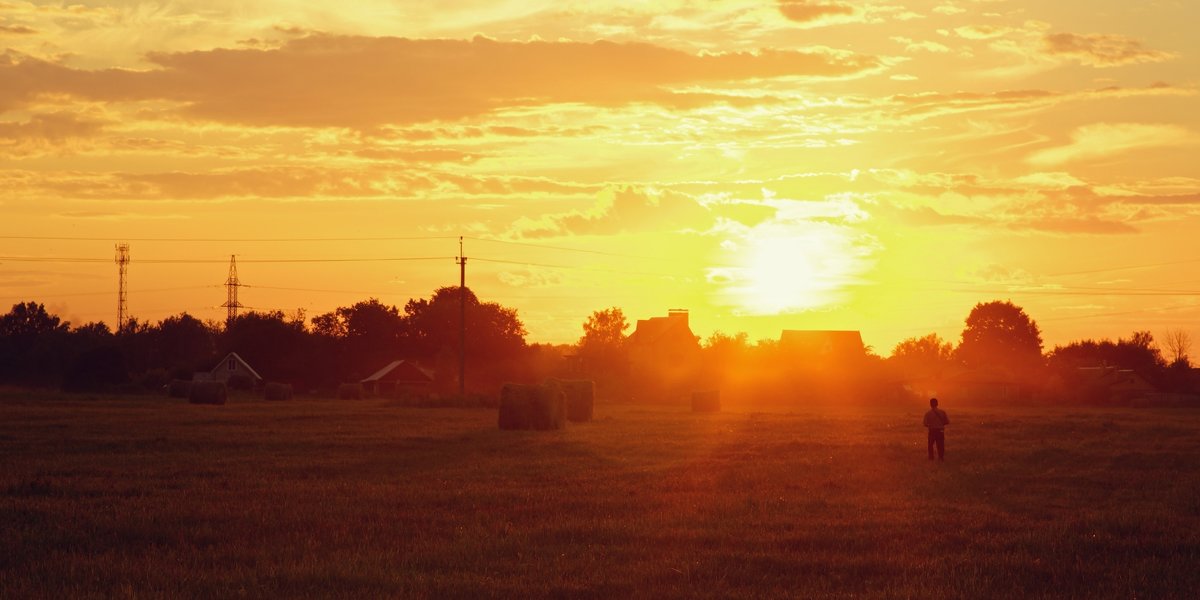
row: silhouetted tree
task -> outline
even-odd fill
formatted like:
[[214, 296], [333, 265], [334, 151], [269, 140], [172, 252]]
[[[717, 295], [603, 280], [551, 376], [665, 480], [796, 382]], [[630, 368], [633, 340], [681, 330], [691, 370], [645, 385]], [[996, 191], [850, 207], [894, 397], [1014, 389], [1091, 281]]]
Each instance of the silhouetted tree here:
[[975, 368], [989, 366], [996, 366], [1017, 373], [1027, 374], [1042, 364], [1042, 340], [1038, 326], [1021, 308], [1008, 301], [993, 301], [976, 305], [966, 319], [966, 326], [962, 333], [962, 339], [956, 351], [957, 356], [966, 366]]
[[59, 381], [68, 359], [69, 341], [69, 324], [61, 321], [58, 317], [47, 312], [42, 304], [30, 301], [13, 305], [11, 310], [0, 317], [0, 378], [9, 382], [39, 385], [53, 385]]
[[622, 310], [616, 307], [593, 312], [583, 324], [584, 333], [578, 341], [578, 358], [582, 369], [589, 375], [621, 376], [625, 374], [628, 360], [625, 350], [625, 332], [630, 326]]
[[955, 363], [953, 345], [945, 341], [937, 333], [931, 333], [925, 336], [909, 338], [898, 343], [893, 349], [887, 362], [894, 371], [905, 377], [915, 378], [935, 377], [946, 373]]
[[1162, 371], [1167, 365], [1155, 343], [1152, 335], [1147, 331], [1138, 331], [1115, 342], [1108, 340], [1083, 340], [1056, 347], [1047, 354], [1047, 363], [1061, 375], [1069, 377], [1073, 371], [1083, 367], [1096, 367], [1105, 366], [1120, 369], [1129, 369], [1152, 381], [1159, 377]]
[[[441, 287], [428, 299], [412, 299], [405, 306], [404, 311], [406, 343], [411, 344], [416, 356], [433, 357], [445, 348], [457, 352], [460, 333], [460, 289], [456, 287]], [[524, 337], [527, 333], [515, 310], [493, 303], [480, 302], [474, 293], [466, 288], [467, 357], [479, 360], [501, 360], [519, 353], [526, 348]]]
[[356, 379], [364, 377], [388, 362], [402, 356], [410, 357], [404, 346], [405, 321], [396, 307], [382, 304], [378, 299], [371, 298], [348, 307], [342, 307], [312, 319], [314, 334], [329, 341], [326, 345], [336, 349], [339, 371], [343, 373], [343, 377]]
[[280, 311], [242, 313], [228, 323], [221, 335], [218, 354], [235, 351], [265, 379], [284, 382], [307, 381], [312, 375], [305, 359], [308, 338], [303, 321], [298, 318], [289, 319]]
[[185, 312], [178, 315], [165, 318], [151, 331], [152, 343], [155, 353], [153, 367], [166, 369], [176, 378], [189, 378], [193, 372], [208, 367], [215, 354], [215, 332], [208, 325]]
[[1187, 331], [1180, 329], [1168, 329], [1163, 337], [1162, 345], [1166, 351], [1167, 357], [1171, 365], [1179, 364], [1185, 367], [1190, 367], [1190, 362], [1189, 355], [1191, 347], [1191, 340], [1190, 335]]

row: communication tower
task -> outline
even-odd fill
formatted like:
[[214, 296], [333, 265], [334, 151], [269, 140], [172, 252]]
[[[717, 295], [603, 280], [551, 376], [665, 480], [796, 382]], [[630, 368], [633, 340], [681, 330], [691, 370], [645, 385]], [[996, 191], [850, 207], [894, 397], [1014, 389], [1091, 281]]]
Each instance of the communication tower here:
[[126, 284], [128, 264], [130, 261], [129, 248], [129, 244], [125, 243], [115, 244], [116, 253], [115, 262], [118, 266], [118, 277], [119, 281], [118, 294], [118, 311], [116, 327], [116, 331], [120, 332], [124, 330], [128, 318], [127, 313], [127, 284]]

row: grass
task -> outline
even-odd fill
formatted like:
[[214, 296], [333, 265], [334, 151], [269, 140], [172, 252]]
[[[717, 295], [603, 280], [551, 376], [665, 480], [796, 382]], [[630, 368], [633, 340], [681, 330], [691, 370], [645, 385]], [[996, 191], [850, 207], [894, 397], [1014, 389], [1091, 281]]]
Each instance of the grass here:
[[597, 421], [550, 432], [498, 431], [493, 409], [415, 409], [382, 400], [268, 402], [234, 397], [227, 406], [198, 406], [164, 398], [92, 398], [10, 392], [0, 394], [0, 597], [561, 597], [1192, 598], [1200, 587], [1200, 410], [974, 409], [951, 406], [945, 465], [926, 461], [920, 406], [837, 412], [691, 414], [684, 407], [597, 406]]

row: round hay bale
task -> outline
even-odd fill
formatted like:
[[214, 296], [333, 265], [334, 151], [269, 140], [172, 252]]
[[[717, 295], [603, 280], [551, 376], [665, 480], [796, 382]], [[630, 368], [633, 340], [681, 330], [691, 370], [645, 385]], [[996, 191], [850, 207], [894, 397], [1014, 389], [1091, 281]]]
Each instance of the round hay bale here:
[[554, 430], [564, 428], [566, 421], [566, 396], [561, 385], [545, 384], [540, 386], [535, 386], [535, 391], [533, 405], [533, 417], [532, 428], [536, 430]]
[[264, 399], [270, 401], [282, 401], [291, 400], [293, 396], [293, 389], [291, 384], [281, 383], [276, 383], [272, 382], [265, 385], [264, 390]]
[[589, 380], [561, 380], [560, 385], [565, 395], [566, 409], [566, 418], [572, 422], [587, 422], [593, 420], [595, 391], [594, 381]]
[[343, 400], [356, 400], [364, 398], [364, 391], [362, 385], [359, 383], [344, 383], [339, 386], [337, 392], [337, 398]]
[[177, 398], [186, 399], [190, 397], [190, 391], [193, 382], [189, 380], [173, 379], [168, 383], [167, 388], [168, 396], [172, 398]]
[[565, 424], [565, 398], [562, 390], [557, 384], [551, 383], [536, 385], [507, 383], [502, 386], [499, 405], [498, 423], [501, 430], [546, 430], [561, 429]]
[[719, 412], [721, 408], [718, 390], [708, 390], [702, 391], [692, 392], [692, 412]]
[[498, 422], [500, 430], [523, 430], [532, 428], [533, 399], [535, 386], [521, 384], [505, 383], [501, 389], [499, 408]]
[[225, 405], [228, 393], [224, 382], [212, 381], [191, 381], [190, 392], [188, 398], [190, 403], [195, 404]]

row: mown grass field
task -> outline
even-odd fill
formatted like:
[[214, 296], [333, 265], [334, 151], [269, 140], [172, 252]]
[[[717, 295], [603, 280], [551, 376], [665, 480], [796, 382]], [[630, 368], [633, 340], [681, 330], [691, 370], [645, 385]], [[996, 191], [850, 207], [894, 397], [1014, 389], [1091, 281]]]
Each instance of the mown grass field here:
[[926, 461], [920, 406], [862, 411], [692, 414], [682, 407], [597, 406], [597, 421], [554, 432], [503, 432], [490, 410], [402, 408], [383, 401], [296, 400], [277, 404], [243, 398], [224, 406], [196, 406], [163, 398], [92, 398], [8, 392], [0, 394], [0, 598], [169, 597], [539, 597], [1194, 598], [1200, 596], [1200, 412], [1193, 409], [974, 409], [946, 404], [952, 420], [945, 465]]

